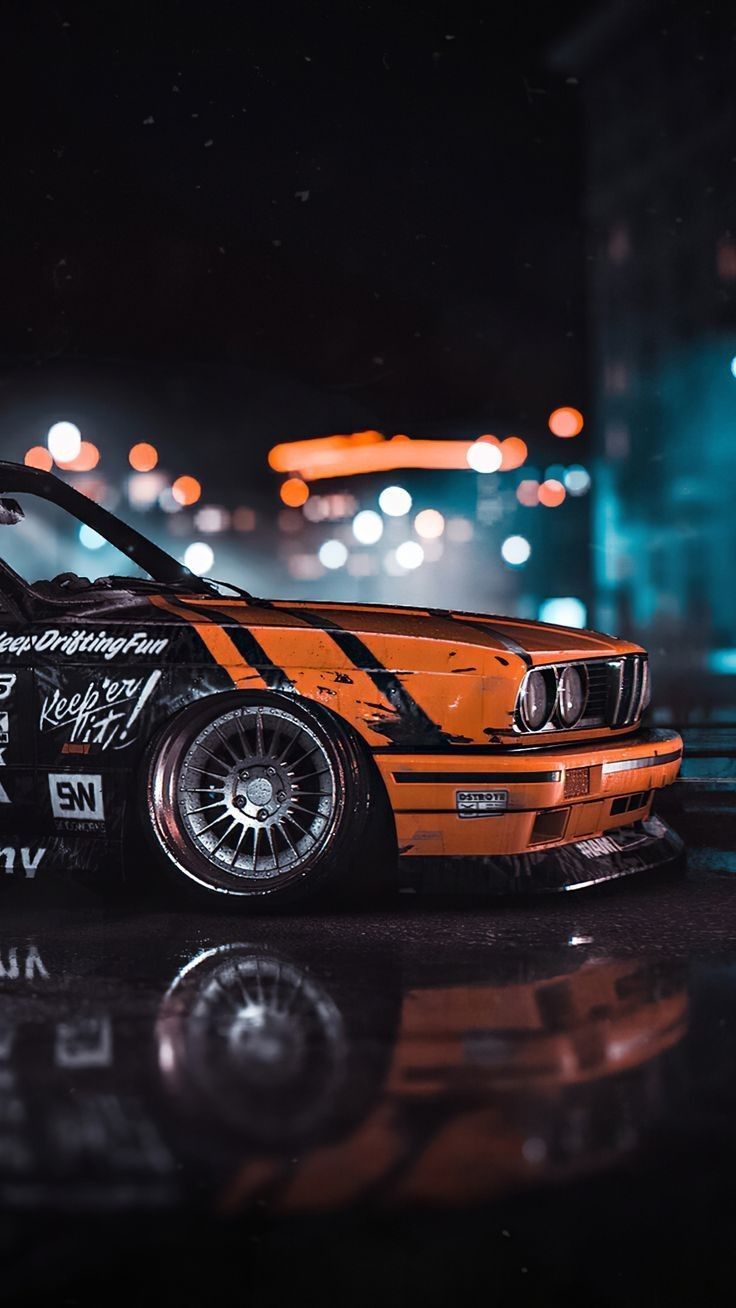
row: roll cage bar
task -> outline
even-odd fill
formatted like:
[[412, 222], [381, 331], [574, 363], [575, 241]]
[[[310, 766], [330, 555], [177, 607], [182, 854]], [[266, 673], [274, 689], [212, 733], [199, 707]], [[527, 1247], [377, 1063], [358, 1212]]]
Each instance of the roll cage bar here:
[[12, 462], [0, 460], [0, 494], [29, 493], [55, 504], [101, 535], [157, 582], [169, 585], [195, 580], [194, 575], [165, 551], [116, 516], [51, 473]]

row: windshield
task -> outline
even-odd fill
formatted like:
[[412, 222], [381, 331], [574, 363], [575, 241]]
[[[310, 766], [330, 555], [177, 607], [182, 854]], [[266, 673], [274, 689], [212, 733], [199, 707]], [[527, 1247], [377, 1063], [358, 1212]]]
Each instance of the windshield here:
[[125, 553], [108, 542], [105, 538], [56, 504], [26, 494], [17, 498], [26, 516], [14, 526], [0, 526], [0, 557], [29, 585], [36, 589], [42, 589], [60, 574], [75, 573], [91, 582], [113, 575], [132, 581], [150, 581], [150, 576]]

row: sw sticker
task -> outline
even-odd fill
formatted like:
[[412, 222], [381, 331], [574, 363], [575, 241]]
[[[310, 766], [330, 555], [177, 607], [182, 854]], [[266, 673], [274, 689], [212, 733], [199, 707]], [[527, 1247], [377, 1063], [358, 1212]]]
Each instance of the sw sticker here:
[[53, 816], [58, 819], [70, 819], [101, 823], [105, 819], [102, 779], [99, 775], [62, 773], [49, 775], [49, 788]]

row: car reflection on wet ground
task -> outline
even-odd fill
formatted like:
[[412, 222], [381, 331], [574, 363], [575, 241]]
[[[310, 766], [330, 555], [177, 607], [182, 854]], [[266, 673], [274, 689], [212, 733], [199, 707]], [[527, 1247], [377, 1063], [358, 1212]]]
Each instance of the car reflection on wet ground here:
[[714, 870], [525, 905], [401, 901], [379, 912], [249, 920], [85, 900], [43, 908], [30, 886], [8, 900], [0, 934], [0, 1195], [5, 1300], [123, 1298], [192, 1302], [225, 1286], [260, 1303], [283, 1303], [302, 1290], [329, 1300], [442, 1303], [480, 1292], [510, 1294], [515, 1301], [646, 1302], [666, 1288], [670, 1300], [715, 1276], [730, 1253], [736, 1076], [736, 881]]

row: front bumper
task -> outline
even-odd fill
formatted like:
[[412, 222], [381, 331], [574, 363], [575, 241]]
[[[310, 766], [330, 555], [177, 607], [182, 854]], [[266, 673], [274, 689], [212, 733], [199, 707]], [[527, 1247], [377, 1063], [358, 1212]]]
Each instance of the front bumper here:
[[581, 889], [627, 876], [662, 869], [673, 869], [683, 861], [684, 845], [679, 836], [655, 815], [597, 838], [540, 850], [524, 855], [492, 857], [404, 858], [400, 859], [400, 888], [406, 893], [451, 893], [513, 895], [519, 893], [536, 894]]
[[[649, 818], [654, 792], [674, 782], [680, 769], [683, 747], [680, 735], [670, 730], [643, 730], [627, 737], [562, 747], [402, 756], [390, 753], [376, 755], [394, 813], [400, 854], [410, 858], [451, 857], [492, 858], [526, 855], [545, 855]], [[498, 797], [498, 810], [471, 816], [461, 813], [468, 794]]]

